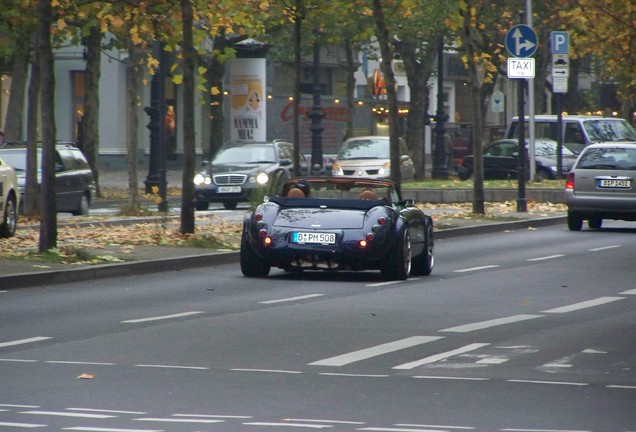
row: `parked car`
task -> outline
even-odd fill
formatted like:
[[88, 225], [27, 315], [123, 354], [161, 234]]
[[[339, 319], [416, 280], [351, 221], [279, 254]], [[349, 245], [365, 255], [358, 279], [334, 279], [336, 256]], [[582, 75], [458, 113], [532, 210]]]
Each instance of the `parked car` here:
[[[282, 185], [291, 175], [293, 155], [293, 147], [291, 143], [280, 140], [274, 140], [270, 142], [248, 142], [230, 143], [222, 146], [217, 152], [211, 162], [204, 162], [204, 169], [195, 175], [193, 180], [195, 184], [195, 209], [200, 210], [208, 210], [210, 202], [219, 202], [227, 209], [235, 209], [239, 202], [249, 202], [257, 190], [267, 191], [276, 185]], [[309, 165], [302, 154], [301, 159], [301, 172], [307, 173]]]
[[586, 147], [578, 158], [573, 168], [566, 177], [565, 196], [565, 202], [568, 207], [568, 226], [570, 230], [578, 231], [582, 229], [583, 221], [587, 220], [589, 228], [596, 229], [601, 228], [603, 219], [615, 219], [631, 221], [636, 221], [636, 142], [632, 143], [612, 143], [594, 144]]
[[404, 280], [411, 275], [427, 275], [431, 273], [434, 262], [433, 220], [419, 208], [414, 206], [412, 200], [403, 200], [394, 183], [386, 180], [333, 177], [312, 177], [302, 179], [293, 177], [285, 184], [281, 195], [271, 196], [253, 211], [245, 216], [241, 241], [240, 260], [242, 273], [249, 277], [266, 277], [274, 266], [289, 271], [318, 270], [334, 271], [339, 270], [379, 270], [386, 279]]
[[[90, 204], [96, 193], [96, 185], [94, 177], [86, 159], [79, 148], [71, 143], [63, 142], [58, 142], [55, 147], [55, 154], [56, 204], [58, 212], [69, 212], [75, 215], [86, 215], [89, 211]], [[25, 142], [8, 142], [0, 150], [0, 156], [15, 169], [18, 179], [18, 184], [20, 195], [20, 210], [22, 206], [26, 183], [26, 154], [27, 148]], [[38, 185], [41, 181], [41, 163], [42, 149], [37, 148], [37, 157]]]
[[10, 237], [15, 234], [17, 225], [17, 211], [19, 204], [18, 180], [14, 169], [0, 157], [0, 213], [1, 217], [0, 222], [0, 237]]
[[[359, 177], [381, 179], [389, 179], [391, 174], [390, 147], [390, 141], [388, 136], [362, 136], [348, 139], [341, 144], [332, 167], [332, 176], [338, 176]], [[402, 179], [406, 181], [414, 179], [416, 173], [413, 161], [409, 155], [404, 140], [400, 139], [400, 167]]]
[[[625, 119], [612, 117], [577, 115], [562, 116], [563, 138], [563, 145], [576, 154], [580, 153], [586, 146], [598, 142], [613, 142], [636, 141], [636, 132]], [[535, 138], [539, 139], [544, 138], [557, 141], [557, 115], [536, 115], [535, 120]], [[518, 138], [518, 116], [514, 116], [506, 133], [506, 138], [513, 139]], [[526, 116], [526, 137], [528, 133], [527, 124], [529, 120]]]
[[[483, 161], [484, 179], [518, 179], [518, 141], [511, 139], [503, 139], [492, 142], [483, 148]], [[535, 180], [557, 179], [557, 144], [554, 140], [541, 139], [535, 141]], [[469, 155], [463, 159], [458, 170], [458, 177], [462, 180], [466, 180], [473, 175], [474, 165], [474, 155]], [[576, 159], [576, 155], [564, 147], [562, 151], [562, 175], [568, 172]]]

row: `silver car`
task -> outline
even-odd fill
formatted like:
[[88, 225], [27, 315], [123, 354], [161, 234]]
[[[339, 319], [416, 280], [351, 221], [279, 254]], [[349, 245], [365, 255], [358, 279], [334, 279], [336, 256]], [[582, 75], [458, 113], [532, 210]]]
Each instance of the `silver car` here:
[[[332, 176], [362, 177], [378, 179], [389, 179], [391, 174], [390, 151], [390, 141], [388, 136], [362, 136], [348, 139], [341, 144], [332, 168]], [[401, 176], [404, 181], [414, 180], [415, 175], [415, 168], [412, 160], [408, 154], [405, 142], [400, 138], [400, 164]]]
[[598, 229], [602, 226], [603, 219], [614, 219], [632, 221], [636, 221], [636, 142], [628, 143], [605, 143], [593, 144], [585, 148], [579, 156], [574, 166], [567, 176], [565, 191], [565, 201], [568, 207], [568, 229], [576, 231], [581, 230], [584, 220], [588, 221], [589, 228]]

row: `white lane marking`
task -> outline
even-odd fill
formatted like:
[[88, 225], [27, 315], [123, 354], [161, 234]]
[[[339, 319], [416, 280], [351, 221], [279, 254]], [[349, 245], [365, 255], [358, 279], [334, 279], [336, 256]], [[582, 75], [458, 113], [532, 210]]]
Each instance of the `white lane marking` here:
[[73, 411], [97, 412], [117, 414], [143, 415], [147, 415], [147, 412], [130, 411], [112, 410], [101, 409], [85, 408], [76, 408], [72, 407], [70, 408], [66, 408], [66, 410]]
[[71, 361], [46, 361], [43, 363], [52, 364], [60, 364], [81, 365], [95, 365], [112, 366], [116, 365], [115, 363], [97, 362], [93, 362]]
[[476, 428], [472, 427], [460, 426], [437, 425], [430, 425], [408, 424], [395, 424], [395, 426], [406, 427], [420, 427], [435, 428], [448, 429], [469, 430], [473, 430]]
[[482, 266], [470, 268], [454, 270], [455, 273], [462, 273], [476, 271], [501, 267], [498, 265], [485, 265], [487, 266]]
[[458, 326], [440, 330], [442, 332], [448, 332], [465, 333], [497, 326], [543, 317], [543, 315], [523, 314], [501, 318]]
[[468, 352], [476, 350], [485, 346], [491, 345], [488, 343], [473, 343], [457, 349], [434, 355], [415, 361], [407, 363], [393, 367], [393, 369], [402, 370], [412, 369], [421, 365], [433, 363], [458, 355]]
[[138, 364], [134, 366], [136, 367], [155, 368], [177, 369], [198, 370], [208, 370], [211, 368], [207, 367], [187, 366], [169, 365], [147, 364]]
[[585, 386], [589, 385], [588, 383], [568, 382], [551, 381], [533, 380], [511, 379], [506, 380], [509, 382], [516, 383], [522, 383], [541, 384], [554, 385], [577, 386]]
[[502, 431], [511, 432], [591, 432], [588, 430], [573, 430], [551, 429], [516, 429], [510, 428], [508, 429], [502, 429]]
[[36, 409], [41, 407], [39, 406], [29, 405], [9, 404], [0, 404], [0, 407], [16, 408], [29, 409]]
[[299, 371], [282, 370], [264, 369], [256, 369], [238, 368], [229, 369], [232, 371], [247, 372], [258, 372], [271, 373], [292, 374], [300, 374], [303, 372]]
[[373, 357], [407, 348], [441, 339], [443, 337], [427, 336], [414, 336], [407, 338], [387, 343], [364, 349], [341, 355], [317, 361], [309, 364], [315, 366], [341, 366]]
[[223, 423], [224, 420], [200, 419], [187, 419], [165, 418], [144, 417], [140, 418], [136, 418], [132, 420], [139, 421], [155, 422], [174, 423], [189, 423], [206, 424]]
[[528, 259], [526, 260], [531, 262], [540, 261], [554, 259], [559, 258], [565, 256], [564, 254], [557, 254], [553, 255]]
[[636, 295], [636, 289], [632, 289], [620, 293], [618, 294], [625, 295]]
[[365, 286], [370, 287], [376, 287], [390, 285], [405, 282], [401, 280], [395, 280], [393, 281], [388, 281], [370, 284], [366, 284]]
[[0, 343], [0, 348], [30, 343], [38, 342], [46, 340], [52, 339], [51, 337], [40, 336], [34, 337], [18, 340]]
[[53, 411], [23, 411], [19, 414], [43, 415], [50, 416], [73, 417], [84, 418], [103, 419], [112, 418], [118, 417], [113, 415], [97, 414], [80, 413], [76, 413]]
[[418, 379], [432, 379], [449, 380], [453, 380], [478, 381], [487, 381], [491, 380], [489, 378], [471, 377], [462, 377], [442, 376], [414, 376], [411, 378]]
[[587, 250], [591, 252], [602, 251], [615, 248], [619, 248], [623, 245], [610, 245], [608, 246], [601, 247], [589, 249]]
[[301, 300], [318, 297], [324, 296], [324, 294], [308, 294], [310, 295], [299, 296], [274, 300], [264, 301], [259, 302], [259, 304], [272, 304], [285, 302], [289, 302]]
[[506, 358], [502, 358], [493, 357], [489, 358], [485, 358], [480, 360], [475, 363], [479, 364], [502, 364], [509, 361], [511, 359]]
[[319, 375], [328, 376], [332, 376], [353, 377], [374, 378], [386, 378], [390, 376], [391, 375], [385, 375], [363, 374], [355, 374], [349, 373], [351, 374], [343, 373], [319, 373]]
[[607, 385], [607, 388], [611, 388], [626, 389], [636, 389], [636, 386], [624, 385]]
[[297, 422], [303, 422], [324, 423], [343, 424], [360, 425], [365, 424], [365, 422], [347, 421], [332, 420], [324, 419], [303, 419], [285, 418], [284, 421]]
[[34, 424], [26, 423], [22, 423], [4, 422], [0, 422], [0, 426], [4, 426], [18, 428], [38, 428], [47, 427], [47, 425]]
[[542, 313], [565, 313], [583, 309], [597, 306], [616, 301], [626, 299], [623, 297], [616, 297], [609, 296], [605, 297], [602, 297], [565, 306], [542, 311]]
[[361, 428], [356, 430], [365, 431], [390, 432], [447, 432], [446, 430], [432, 429], [416, 429], [408, 428], [410, 429], [398, 428], [383, 428], [371, 427], [369, 428]]
[[543, 364], [542, 367], [549, 368], [570, 368], [574, 366], [572, 364], [558, 363], [545, 363], [547, 364]]
[[179, 318], [189, 316], [205, 313], [202, 311], [190, 311], [192, 312], [187, 312], [168, 315], [154, 317], [150, 317], [144, 318], [121, 321], [121, 323], [139, 323], [146, 322], [163, 320]]
[[304, 423], [303, 424], [297, 423], [285, 423], [263, 422], [249, 422], [247, 423], [243, 423], [243, 425], [258, 426], [277, 426], [294, 427], [298, 427], [314, 429], [321, 429], [334, 427], [330, 425], [315, 425]]
[[37, 363], [38, 361], [38, 360], [20, 359], [0, 359], [1, 362], [16, 362], [33, 363]]
[[239, 419], [249, 419], [253, 417], [251, 416], [229, 415], [216, 415], [194, 414], [172, 414], [173, 417], [179, 417], [202, 418], [216, 418]]
[[64, 428], [63, 430], [79, 431], [88, 432], [164, 432], [163, 430], [137, 429], [108, 428], [92, 427], [84, 427], [81, 426], [77, 427]]

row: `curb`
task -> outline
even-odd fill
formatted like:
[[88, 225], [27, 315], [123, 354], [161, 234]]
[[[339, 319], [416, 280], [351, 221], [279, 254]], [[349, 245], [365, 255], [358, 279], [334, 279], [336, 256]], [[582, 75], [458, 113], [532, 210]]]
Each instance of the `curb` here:
[[[176, 271], [188, 268], [222, 265], [238, 262], [239, 258], [239, 251], [231, 252], [214, 252], [198, 255], [194, 255], [153, 260], [143, 260], [124, 263], [102, 264], [84, 268], [59, 270], [44, 272], [18, 274], [6, 276], [0, 276], [0, 287], [8, 289], [32, 287], [46, 285], [86, 281], [125, 276], [140, 275], [151, 273], [169, 271]], [[471, 235], [478, 235], [509, 230], [556, 225], [566, 221], [566, 216], [553, 217], [478, 225], [469, 227], [451, 228], [434, 232], [435, 239], [439, 240]]]

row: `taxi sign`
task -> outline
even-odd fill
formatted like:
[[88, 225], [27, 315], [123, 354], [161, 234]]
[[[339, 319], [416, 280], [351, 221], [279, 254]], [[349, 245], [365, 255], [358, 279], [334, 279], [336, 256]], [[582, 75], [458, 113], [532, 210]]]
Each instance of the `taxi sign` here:
[[507, 78], [535, 78], [535, 58], [507, 58]]

